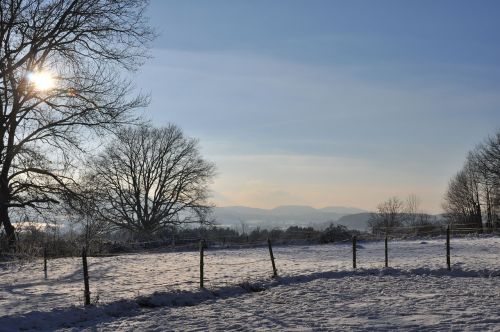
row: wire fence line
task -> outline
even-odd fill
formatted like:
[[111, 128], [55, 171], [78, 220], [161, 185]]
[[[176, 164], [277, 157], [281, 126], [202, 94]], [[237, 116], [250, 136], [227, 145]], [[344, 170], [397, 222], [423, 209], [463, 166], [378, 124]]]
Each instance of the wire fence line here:
[[[405, 241], [400, 241], [397, 249], [392, 249], [392, 241], [399, 241], [398, 236], [386, 236], [390, 245], [384, 249], [382, 238], [372, 238], [353, 242], [353, 239], [338, 241], [336, 246], [311, 246], [307, 244], [310, 239], [300, 239], [303, 245], [290, 246], [270, 241], [254, 241], [245, 246], [227, 241], [199, 240], [196, 244], [179, 248], [167, 247], [153, 254], [146, 249], [141, 253], [102, 255], [98, 254], [88, 255], [88, 268], [89, 298], [85, 297], [83, 277], [85, 273], [80, 259], [58, 258], [46, 256], [44, 260], [32, 259], [33, 267], [29, 274], [39, 275], [42, 268], [46, 266], [44, 280], [34, 278], [32, 284], [54, 289], [41, 295], [45, 307], [57, 307], [62, 302], [71, 301], [88, 305], [112, 301], [160, 292], [175, 292], [181, 290], [193, 290], [201, 288], [214, 288], [240, 284], [246, 280], [268, 278], [272, 276], [291, 276], [295, 274], [331, 271], [336, 263], [337, 270], [351, 271], [378, 263], [380, 268], [384, 266], [384, 255], [389, 258], [385, 266], [396, 267], [398, 263], [392, 260], [401, 252], [413, 259], [438, 259], [438, 266], [451, 271], [453, 264], [465, 259], [464, 249], [451, 247], [449, 237], [460, 239], [461, 234], [453, 235], [450, 229], [447, 233], [432, 233], [433, 249], [419, 248], [412, 244], [405, 247]], [[26, 302], [33, 300], [29, 295], [30, 283], [20, 284], [13, 283], [8, 285], [0, 283], [0, 291], [22, 299]], [[311, 251], [311, 247], [323, 247], [321, 259], [314, 257], [316, 251]], [[9, 272], [9, 266], [0, 264], [0, 278]], [[363, 251], [363, 246], [373, 246], [373, 250], [369, 258]], [[56, 293], [59, 284], [63, 294]], [[423, 237], [421, 243], [427, 243]], [[21, 263], [19, 271], [24, 269]]]
[[[172, 241], [157, 240], [149, 241], [137, 241], [115, 242], [113, 244], [118, 247], [124, 247], [124, 251], [100, 253], [102, 252], [88, 252], [88, 257], [121, 257], [129, 255], [138, 255], [146, 251], [157, 252], [172, 252], [195, 251], [199, 249], [200, 240], [203, 240], [204, 246], [213, 250], [230, 249], [242, 249], [268, 246], [266, 240], [230, 242], [229, 239], [237, 237], [211, 237], [207, 238], [197, 237], [188, 237], [186, 238], [178, 238]], [[386, 237], [390, 240], [397, 240], [412, 239], [413, 235], [420, 237], [437, 237], [446, 235], [446, 228], [429, 231], [423, 231], [419, 230], [418, 234], [404, 233], [398, 232], [402, 230], [412, 230], [425, 228], [425, 226], [417, 227], [402, 226], [400, 227], [392, 227], [390, 232], [381, 232], [374, 234], [365, 233], [356, 237], [360, 240], [365, 241], [381, 241]], [[2, 258], [0, 261], [0, 265], [19, 264], [28, 261], [32, 261], [37, 259], [41, 256], [45, 258], [55, 259], [68, 257], [68, 255], [62, 255], [47, 253], [46, 247], [40, 246], [30, 254], [28, 253], [14, 253], [10, 252], [2, 253]], [[271, 239], [274, 245], [293, 244], [316, 244], [317, 237], [306, 237], [304, 238], [291, 238]], [[465, 228], [460, 225], [455, 225], [449, 228], [450, 235], [456, 237], [474, 235], [479, 234], [476, 228]], [[332, 241], [338, 243], [346, 243], [352, 240], [345, 238]], [[500, 231], [494, 231], [488, 234], [494, 236], [500, 236]], [[291, 232], [293, 233], [301, 234], [301, 232]], [[191, 242], [186, 245], [185, 242]]]
[[[381, 240], [386, 234], [391, 238], [409, 238], [421, 236], [436, 236], [445, 234], [447, 225], [442, 223], [433, 223], [421, 225], [403, 225], [387, 227], [379, 226], [373, 229], [371, 233], [345, 229], [329, 231], [329, 227], [323, 230], [318, 230], [308, 227], [291, 226], [286, 229], [261, 230], [257, 229], [245, 234], [226, 234], [222, 232], [199, 229], [192, 233], [184, 234], [166, 234], [160, 239], [144, 241], [131, 240], [125, 241], [113, 241], [96, 238], [84, 243], [81, 239], [64, 243], [55, 238], [43, 236], [41, 240], [31, 241], [25, 248], [21, 246], [16, 253], [0, 250], [0, 263], [11, 260], [28, 260], [34, 257], [41, 257], [46, 250], [52, 258], [61, 257], [75, 256], [80, 254], [82, 244], [87, 247], [89, 256], [104, 256], [128, 254], [132, 254], [146, 250], [164, 250], [168, 248], [179, 251], [186, 250], [197, 250], [199, 240], [203, 238], [209, 247], [242, 248], [263, 245], [268, 237], [276, 244], [324, 243], [350, 241], [351, 235], [357, 235], [360, 240]], [[452, 236], [466, 235], [472, 233], [482, 233], [484, 230], [473, 227], [469, 224], [450, 224]], [[499, 234], [500, 229], [484, 229], [485, 233]]]

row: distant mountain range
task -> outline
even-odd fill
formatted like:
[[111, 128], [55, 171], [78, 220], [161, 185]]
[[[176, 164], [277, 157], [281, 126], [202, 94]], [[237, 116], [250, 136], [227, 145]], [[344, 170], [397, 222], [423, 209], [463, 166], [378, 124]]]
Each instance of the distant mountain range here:
[[214, 217], [218, 225], [234, 228], [240, 231], [250, 231], [255, 228], [259, 227], [263, 229], [284, 228], [291, 226], [309, 226], [321, 229], [327, 227], [331, 222], [343, 225], [351, 229], [366, 230], [366, 223], [370, 216], [370, 212], [358, 208], [333, 206], [317, 209], [309, 206], [291, 205], [289, 206], [281, 206], [271, 209], [252, 208], [243, 206], [215, 207], [214, 212]]

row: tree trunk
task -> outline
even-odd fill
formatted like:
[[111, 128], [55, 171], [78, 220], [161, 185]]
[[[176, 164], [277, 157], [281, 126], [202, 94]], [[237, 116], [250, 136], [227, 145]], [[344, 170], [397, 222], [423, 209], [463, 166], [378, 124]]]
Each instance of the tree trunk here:
[[9, 217], [8, 204], [10, 201], [10, 193], [8, 177], [8, 172], [10, 161], [6, 160], [8, 161], [3, 161], [2, 169], [0, 177], [0, 228], [3, 224], [7, 238], [9, 250], [14, 250], [16, 241], [15, 234], [15, 227], [13, 226]]
[[0, 220], [1, 224], [3, 224], [7, 237], [9, 248], [10, 249], [14, 249], [16, 240], [15, 235], [15, 229], [11, 222], [9, 217], [8, 208], [5, 204], [6, 203], [0, 203]]
[[487, 208], [486, 206], [487, 218], [487, 222], [486, 224], [488, 232], [491, 233], [492, 231], [493, 226], [492, 213], [491, 205], [490, 190], [488, 186], [486, 186], [486, 200]]
[[478, 230], [479, 234], [483, 232], [482, 215], [481, 208], [479, 203], [477, 203], [475, 207], [475, 216], [476, 226]]

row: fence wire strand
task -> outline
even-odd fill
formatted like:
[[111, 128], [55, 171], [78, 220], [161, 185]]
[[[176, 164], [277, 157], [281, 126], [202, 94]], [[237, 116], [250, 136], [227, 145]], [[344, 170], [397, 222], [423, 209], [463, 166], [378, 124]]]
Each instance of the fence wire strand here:
[[[112, 274], [99, 272], [101, 267], [106, 265], [106, 258], [125, 257], [129, 256], [140, 259], [140, 255], [151, 254], [148, 247], [141, 252], [104, 254], [96, 253], [88, 256], [90, 271], [91, 293], [95, 295], [114, 296], [118, 299], [125, 297], [154, 292], [166, 292], [197, 289], [200, 281], [200, 264], [181, 265], [164, 269], [156, 269], [157, 273], [149, 280], [142, 279], [135, 282], [129, 278], [127, 282], [113, 285], [111, 289], [101, 289], [109, 286], [108, 282], [118, 280], [125, 272]], [[241, 243], [227, 242], [228, 237], [221, 241], [221, 246], [213, 240], [211, 245], [204, 250], [204, 263], [203, 267], [207, 273], [202, 277], [204, 282], [213, 288], [217, 285], [234, 285], [234, 281], [262, 276], [263, 269], [270, 269], [271, 260], [265, 248], [256, 248], [255, 246], [267, 247], [268, 243], [263, 241], [257, 241]], [[295, 253], [288, 250], [280, 250], [279, 244], [274, 251], [274, 262], [280, 274], [296, 273], [295, 264], [309, 263], [305, 271], [315, 270], [320, 271], [331, 270], [333, 265], [344, 266], [350, 263], [352, 249], [349, 244], [350, 240], [336, 242], [341, 244], [312, 264], [307, 254], [302, 253], [302, 257], [295, 257]], [[180, 259], [197, 261], [200, 257], [196, 251], [208, 242], [201, 242], [199, 238], [175, 239], [180, 242], [187, 241], [199, 241], [177, 246], [168, 246], [164, 248], [153, 248], [156, 254], [176, 254], [178, 250], [189, 249], [196, 252], [190, 253], [180, 253]], [[50, 261], [58, 259], [52, 256], [49, 260], [49, 279], [45, 279], [41, 284], [49, 286], [54, 286], [60, 283], [74, 284], [82, 281], [81, 270], [72, 272], [69, 277], [61, 276], [54, 278], [50, 271]], [[35, 297], [45, 296], [42, 302], [47, 303], [68, 301], [68, 299], [82, 299], [84, 295], [70, 293], [67, 289], [60, 293], [36, 294]], [[416, 235], [421, 236], [444, 236], [446, 232], [441, 229], [425, 231], [423, 226]], [[429, 257], [429, 252], [411, 247], [409, 243], [406, 249], [410, 252], [412, 257]], [[221, 276], [213, 274], [213, 270], [243, 266], [249, 267], [245, 270], [241, 269], [236, 271], [229, 269], [228, 273]], [[470, 225], [453, 225], [462, 227], [449, 228], [452, 235], [470, 231], [476, 229], [465, 227]], [[376, 241], [384, 237], [374, 238], [378, 246], [370, 248], [371, 252], [382, 252], [384, 248], [383, 241]], [[167, 280], [163, 282], [161, 277], [185, 272], [174, 283]], [[135, 242], [130, 245], [141, 245], [167, 243], [159, 241]], [[4, 268], [9, 270], [10, 261], [2, 261], [0, 265], [0, 275]], [[241, 249], [249, 249], [248, 255], [230, 255]], [[358, 250], [357, 259], [361, 264], [365, 254], [362, 250]], [[387, 238], [391, 241], [397, 241], [398, 237], [394, 234], [388, 234]], [[7, 257], [21, 257], [25, 259], [30, 256], [22, 254], [13, 254]], [[256, 253], [267, 256], [266, 258], [251, 259]], [[460, 257], [460, 249], [453, 248], [455, 257]], [[396, 234], [403, 237], [415, 235], [410, 232], [403, 234]], [[444, 245], [444, 239], [440, 237], [439, 242], [435, 245]], [[359, 249], [363, 249], [363, 241], [358, 242]], [[6, 285], [0, 285], [0, 290], [10, 288]], [[299, 241], [310, 241], [309, 237], [305, 239], [292, 239]], [[395, 227], [401, 231], [410, 227]], [[237, 276], [239, 270], [243, 271], [243, 276]], [[380, 255], [380, 262], [383, 263], [383, 255]], [[35, 263], [40, 264], [40, 259], [35, 259]], [[76, 263], [80, 257], [73, 257]], [[31, 294], [27, 293], [26, 298], [30, 298]], [[312, 250], [312, 256], [318, 253]], [[12, 263], [20, 261], [14, 259]]]

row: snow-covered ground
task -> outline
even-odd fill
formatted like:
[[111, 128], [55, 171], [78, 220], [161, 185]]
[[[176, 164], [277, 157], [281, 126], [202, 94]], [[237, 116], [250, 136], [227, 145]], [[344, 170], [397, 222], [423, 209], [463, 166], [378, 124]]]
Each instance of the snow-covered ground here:
[[80, 258], [50, 259], [48, 266], [48, 278], [44, 279], [42, 261], [0, 267], [0, 331], [37, 329], [102, 330], [265, 330], [270, 329], [293, 330], [385, 330], [389, 329], [422, 330], [500, 330], [500, 237], [452, 239], [452, 272], [446, 270], [444, 239], [432, 239], [389, 242], [390, 269], [384, 269], [384, 242], [358, 242], [358, 270], [352, 271], [351, 244], [296, 246], [277, 246], [273, 249], [280, 278], [271, 279], [272, 270], [267, 247], [236, 249], [208, 249], [205, 254], [205, 291], [198, 291], [199, 271], [199, 253], [194, 251], [134, 254], [99, 258], [89, 257], [90, 286], [95, 307], [83, 309], [83, 285]]

